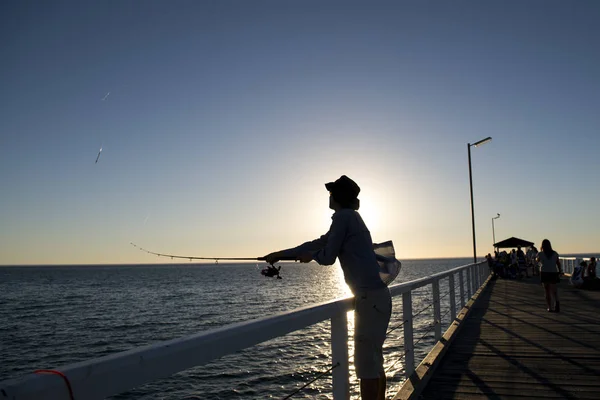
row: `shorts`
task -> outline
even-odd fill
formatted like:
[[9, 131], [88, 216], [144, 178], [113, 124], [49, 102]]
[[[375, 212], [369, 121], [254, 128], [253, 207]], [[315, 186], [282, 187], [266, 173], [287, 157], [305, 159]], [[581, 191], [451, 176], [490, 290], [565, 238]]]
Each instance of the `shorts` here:
[[355, 345], [354, 354], [354, 363], [356, 374], [359, 379], [372, 379], [379, 378], [384, 371], [383, 366], [383, 344], [385, 340], [391, 315], [392, 304], [389, 289], [386, 287], [381, 289], [357, 293], [355, 296], [355, 328], [354, 341]]
[[560, 281], [559, 273], [557, 272], [541, 272], [540, 279], [541, 279], [541, 283], [558, 284]]

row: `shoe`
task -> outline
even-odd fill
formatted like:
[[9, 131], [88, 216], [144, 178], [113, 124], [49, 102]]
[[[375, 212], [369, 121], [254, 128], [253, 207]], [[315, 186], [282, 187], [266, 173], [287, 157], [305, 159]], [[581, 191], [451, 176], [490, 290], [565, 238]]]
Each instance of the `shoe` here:
[[554, 312], [549, 308], [547, 308], [547, 312]]
[[560, 313], [560, 306], [558, 301], [556, 301], [555, 305], [555, 309], [554, 311], [558, 313], [559, 311]]

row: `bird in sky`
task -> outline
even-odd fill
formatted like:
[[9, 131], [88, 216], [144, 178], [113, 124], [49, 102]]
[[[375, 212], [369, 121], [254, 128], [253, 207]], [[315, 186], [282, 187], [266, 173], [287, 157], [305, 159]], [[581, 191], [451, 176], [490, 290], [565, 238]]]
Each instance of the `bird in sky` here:
[[101, 154], [102, 150], [102, 146], [101, 146], [96, 159], [95, 163], [97, 163]]

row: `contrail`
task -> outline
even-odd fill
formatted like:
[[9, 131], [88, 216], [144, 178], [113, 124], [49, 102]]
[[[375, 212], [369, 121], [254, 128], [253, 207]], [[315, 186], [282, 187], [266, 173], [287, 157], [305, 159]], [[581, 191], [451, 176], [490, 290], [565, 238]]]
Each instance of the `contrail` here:
[[105, 101], [107, 99], [111, 92], [109, 91], [102, 99], [102, 101]]

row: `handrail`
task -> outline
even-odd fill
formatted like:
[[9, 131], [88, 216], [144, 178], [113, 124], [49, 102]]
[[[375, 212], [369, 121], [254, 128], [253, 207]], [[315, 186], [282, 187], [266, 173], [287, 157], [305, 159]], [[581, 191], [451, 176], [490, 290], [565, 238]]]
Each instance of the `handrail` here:
[[[345, 399], [349, 397], [348, 325], [347, 312], [353, 310], [353, 297], [347, 297], [266, 317], [234, 324], [185, 337], [162, 342], [69, 365], [57, 369], [64, 378], [55, 374], [29, 374], [23, 377], [0, 382], [0, 399], [23, 400], [43, 399], [50, 400], [66, 400], [71, 398], [65, 382], [70, 383], [75, 399], [102, 399], [195, 366], [200, 366], [218, 358], [329, 319], [331, 323], [332, 366], [336, 365], [332, 372], [334, 399]], [[450, 295], [449, 313], [453, 319], [457, 314], [454, 275], [459, 274], [460, 306], [465, 307], [464, 293], [469, 299], [484, 282], [489, 272], [486, 261], [463, 266], [412, 281], [390, 286], [391, 297], [402, 295], [404, 328], [405, 375], [409, 376], [415, 370], [413, 327], [412, 291], [427, 285], [432, 285], [434, 313], [435, 340], [441, 339], [440, 280], [448, 278], [448, 288]]]
[[[582, 261], [589, 261], [591, 257], [559, 257], [562, 267], [564, 273], [568, 274], [572, 274], [574, 270], [575, 266], [580, 265], [578, 264]], [[596, 260], [598, 260], [598, 257], [596, 257]]]

